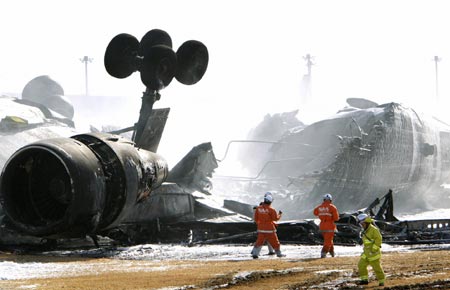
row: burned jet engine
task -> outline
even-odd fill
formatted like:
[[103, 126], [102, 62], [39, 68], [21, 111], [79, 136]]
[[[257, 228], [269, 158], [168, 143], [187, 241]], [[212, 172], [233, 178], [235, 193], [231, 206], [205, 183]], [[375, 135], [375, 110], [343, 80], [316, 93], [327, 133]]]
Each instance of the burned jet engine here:
[[14, 153], [4, 166], [0, 186], [0, 199], [4, 210], [11, 223], [22, 232], [31, 236], [52, 237], [78, 237], [95, 233], [115, 226], [140, 202], [164, 182], [168, 174], [168, 166], [163, 158], [152, 152], [136, 148], [133, 142], [116, 135], [97, 133], [77, 135], [69, 138], [54, 138], [36, 142], [23, 147]]

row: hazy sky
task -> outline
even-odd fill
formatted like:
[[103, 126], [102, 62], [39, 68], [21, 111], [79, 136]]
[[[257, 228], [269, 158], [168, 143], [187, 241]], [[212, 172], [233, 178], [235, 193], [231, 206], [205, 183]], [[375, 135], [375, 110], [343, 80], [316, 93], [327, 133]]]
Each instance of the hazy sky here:
[[[210, 60], [207, 72], [200, 82], [192, 86], [185, 86], [175, 80], [161, 92], [162, 98], [154, 107], [172, 107], [160, 151], [169, 155], [168, 159], [178, 159], [194, 146], [205, 141], [212, 141], [219, 159], [223, 154], [228, 140], [244, 138], [249, 130], [262, 120], [265, 114], [299, 109], [298, 119], [308, 122], [332, 114], [344, 106], [346, 98], [353, 97], [367, 98], [378, 103], [396, 101], [422, 110], [436, 109], [435, 114], [442, 116], [449, 104], [450, 90], [447, 81], [450, 77], [450, 5], [448, 1], [394, 1], [375, 1], [227, 0], [95, 1], [5, 0], [0, 2], [0, 30], [1, 44], [0, 65], [0, 93], [20, 93], [27, 82], [38, 75], [49, 75], [63, 86], [66, 95], [83, 95], [85, 91], [84, 65], [79, 59], [86, 55], [94, 60], [88, 65], [89, 95], [126, 96], [130, 99], [121, 112], [112, 112], [114, 122], [122, 122], [130, 125], [137, 120], [142, 93], [145, 89], [137, 72], [127, 79], [116, 79], [107, 74], [103, 62], [104, 52], [110, 40], [119, 33], [130, 33], [140, 40], [147, 31], [156, 28], [165, 30], [171, 35], [175, 51], [185, 40], [196, 39], [208, 46]], [[308, 53], [314, 56], [312, 98], [307, 100], [300, 97], [300, 84], [306, 68], [303, 58]], [[443, 58], [439, 64], [439, 106], [436, 106], [434, 55]]]

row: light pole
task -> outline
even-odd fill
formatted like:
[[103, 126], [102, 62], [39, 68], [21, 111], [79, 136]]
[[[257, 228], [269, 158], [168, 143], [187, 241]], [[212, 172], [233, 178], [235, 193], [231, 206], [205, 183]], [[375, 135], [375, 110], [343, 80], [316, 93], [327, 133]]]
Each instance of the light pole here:
[[301, 88], [301, 94], [304, 99], [305, 97], [305, 102], [309, 101], [308, 100], [312, 95], [312, 81], [311, 68], [314, 64], [314, 57], [309, 54], [305, 55], [307, 56], [303, 56], [304, 61], [306, 62], [307, 70], [307, 74], [304, 75], [302, 79]]
[[313, 59], [314, 61], [314, 57], [309, 54], [305, 55], [307, 56], [303, 56], [303, 58], [306, 62], [306, 65], [308, 69], [308, 75], [311, 76], [311, 68], [313, 64], [314, 66]]
[[88, 57], [89, 56], [85, 56], [79, 60], [85, 64], [85, 91], [86, 97], [88, 94], [88, 70], [87, 68], [88, 62], [92, 62], [93, 59]]
[[435, 93], [436, 101], [439, 101], [438, 82], [438, 62], [442, 61], [441, 60], [441, 58], [437, 56], [434, 56], [433, 60], [435, 63]]

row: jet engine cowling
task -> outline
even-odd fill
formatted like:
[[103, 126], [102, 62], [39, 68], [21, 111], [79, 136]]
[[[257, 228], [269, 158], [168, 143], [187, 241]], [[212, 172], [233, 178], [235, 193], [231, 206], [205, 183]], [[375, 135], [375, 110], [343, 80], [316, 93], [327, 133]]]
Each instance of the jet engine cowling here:
[[13, 225], [22, 232], [35, 236], [58, 238], [59, 237], [77, 237], [98, 232], [115, 226], [140, 202], [164, 182], [168, 174], [167, 162], [155, 153], [137, 148], [133, 142], [120, 136], [102, 133], [74, 135], [70, 138], [56, 138], [39, 141], [25, 146], [15, 152], [6, 163], [2, 172], [0, 184], [0, 201], [7, 216]]

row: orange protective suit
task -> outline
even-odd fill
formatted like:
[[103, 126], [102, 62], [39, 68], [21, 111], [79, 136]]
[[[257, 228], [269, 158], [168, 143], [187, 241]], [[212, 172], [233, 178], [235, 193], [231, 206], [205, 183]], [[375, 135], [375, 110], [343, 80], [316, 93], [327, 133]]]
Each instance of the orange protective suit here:
[[277, 236], [276, 231], [276, 222], [281, 218], [281, 214], [277, 213], [275, 209], [269, 204], [263, 203], [257, 207], [254, 214], [254, 220], [257, 226], [257, 239], [255, 243], [255, 247], [261, 247], [267, 239], [276, 252], [280, 250], [280, 243]]
[[339, 213], [336, 207], [332, 204], [330, 200], [324, 200], [323, 203], [316, 207], [313, 212], [316, 217], [317, 215], [320, 221], [319, 229], [323, 236], [324, 242], [321, 254], [322, 257], [325, 257], [327, 252], [334, 256], [334, 245], [333, 241], [335, 232], [337, 228], [336, 227], [335, 223], [339, 218]]

